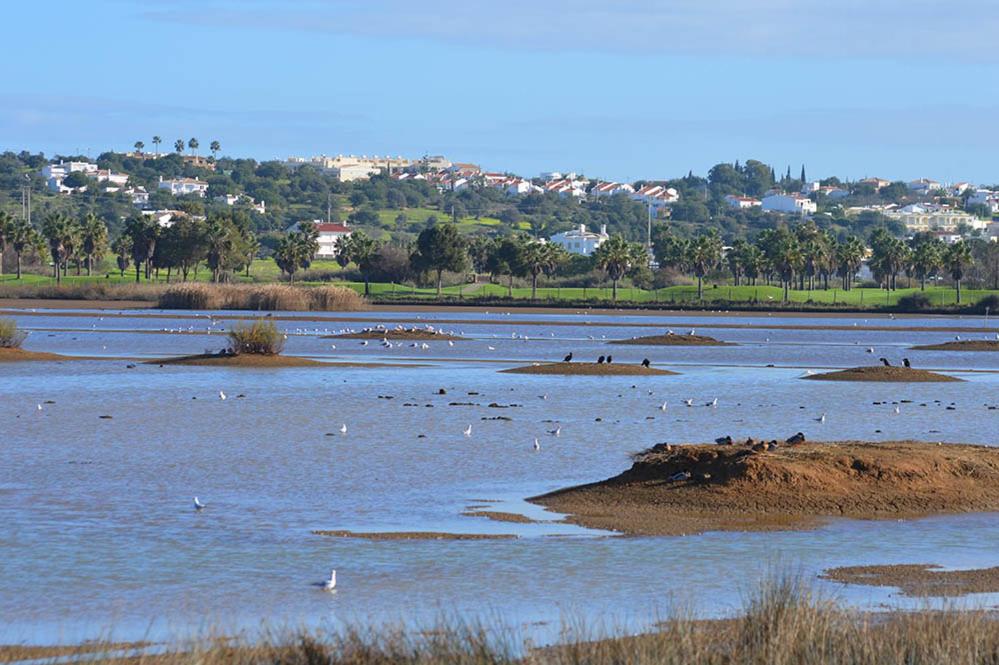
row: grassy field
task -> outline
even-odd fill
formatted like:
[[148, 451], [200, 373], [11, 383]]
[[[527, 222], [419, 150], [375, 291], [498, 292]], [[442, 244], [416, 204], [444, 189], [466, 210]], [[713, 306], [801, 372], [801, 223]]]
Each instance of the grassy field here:
[[[888, 292], [881, 289], [856, 287], [849, 291], [837, 289], [790, 292], [790, 303], [834, 307], [875, 308], [895, 306], [901, 297], [922, 292], [934, 307], [950, 307], [956, 305], [956, 291], [951, 287], [934, 286], [922, 291], [915, 287]], [[705, 284], [703, 303], [741, 303], [778, 306], [782, 304], [783, 292], [779, 286], [738, 286]], [[618, 301], [623, 304], [698, 305], [696, 286], [682, 285], [653, 290], [625, 287], [618, 288]], [[611, 302], [612, 290], [609, 284], [598, 288], [538, 286], [536, 300], [546, 302]], [[435, 299], [436, 288], [387, 283], [371, 283], [370, 294], [374, 301], [400, 299]], [[504, 284], [476, 283], [444, 287], [442, 294], [449, 299], [505, 299], [509, 292]], [[62, 281], [67, 286], [92, 283], [113, 284], [134, 284], [134, 269], [121, 276], [116, 270], [110, 273], [106, 270], [96, 271], [93, 277], [77, 276], [71, 271]], [[253, 262], [249, 279], [242, 273], [235, 277], [238, 282], [277, 282], [282, 276], [272, 259], [259, 259]], [[19, 283], [11, 273], [0, 276], [0, 286], [55, 286], [55, 281], [51, 276], [25, 273]], [[334, 260], [315, 261], [307, 273], [299, 275], [298, 283], [310, 285], [329, 284], [303, 279], [318, 273], [337, 273], [343, 271]], [[998, 295], [999, 291], [963, 289], [961, 302], [968, 306], [989, 295]], [[516, 300], [530, 300], [531, 288], [514, 287], [512, 297]], [[363, 294], [363, 282], [341, 282], [334, 279], [332, 283], [348, 286]], [[210, 272], [202, 267], [194, 281], [209, 281]], [[166, 283], [166, 273], [161, 271], [156, 283]], [[180, 277], [175, 272], [170, 282], [180, 282]]]

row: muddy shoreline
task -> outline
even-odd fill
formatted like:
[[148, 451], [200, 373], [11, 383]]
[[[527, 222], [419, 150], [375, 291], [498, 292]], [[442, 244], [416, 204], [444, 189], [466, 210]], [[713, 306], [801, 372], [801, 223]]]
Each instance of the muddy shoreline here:
[[808, 380], [831, 381], [914, 383], [937, 382], [960, 382], [964, 379], [920, 369], [879, 365], [873, 366], [859, 367], [819, 374], [813, 374], [801, 377]]
[[876, 519], [902, 519], [949, 513], [999, 511], [999, 448], [958, 444], [941, 445], [911, 441], [888, 442], [774, 443], [754, 440], [750, 443], [676, 445], [660, 444], [636, 456], [633, 467], [607, 480], [550, 492], [527, 500], [568, 516], [567, 521], [587, 527], [635, 535], [673, 535], [711, 531], [756, 531], [812, 528], [831, 518]]
[[819, 577], [823, 579], [849, 584], [882, 587], [894, 587], [899, 589], [903, 595], [914, 597], [957, 597], [978, 593], [999, 593], [999, 567], [946, 571], [936, 564], [890, 564], [885, 565], [850, 566], [827, 569]]
[[500, 370], [501, 373], [520, 374], [543, 375], [585, 376], [665, 376], [676, 375], [676, 372], [649, 367], [645, 367], [637, 363], [587, 363], [586, 362], [562, 362], [531, 365]]

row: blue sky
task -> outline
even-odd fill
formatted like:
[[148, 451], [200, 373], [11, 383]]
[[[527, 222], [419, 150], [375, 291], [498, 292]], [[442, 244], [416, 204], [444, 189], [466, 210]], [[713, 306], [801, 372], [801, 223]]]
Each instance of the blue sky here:
[[267, 158], [317, 154], [439, 154], [529, 176], [550, 169], [575, 170], [596, 177], [630, 180], [702, 173], [715, 162], [758, 158], [795, 171], [804, 163], [810, 176], [917, 178], [998, 183], [999, 119], [999, 4], [989, 0], [663, 0], [478, 2], [474, 0], [133, 0], [55, 0], [48, 3], [5, 3], [4, 57], [0, 59], [0, 148], [95, 154], [161, 135], [169, 145], [178, 137], [221, 140], [226, 154]]

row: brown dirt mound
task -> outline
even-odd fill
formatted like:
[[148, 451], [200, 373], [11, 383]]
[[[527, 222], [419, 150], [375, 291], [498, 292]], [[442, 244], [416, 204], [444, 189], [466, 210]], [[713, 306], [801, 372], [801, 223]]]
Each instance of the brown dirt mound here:
[[699, 335], [660, 334], [612, 341], [609, 344], [630, 345], [673, 346], [734, 346], [734, 343], [721, 341], [709, 336]]
[[454, 335], [429, 331], [425, 329], [415, 328], [411, 329], [372, 329], [336, 335], [323, 336], [327, 339], [386, 339], [392, 341], [434, 341], [452, 341], [465, 340], [466, 338]]
[[253, 354], [241, 354], [237, 355], [223, 354], [200, 354], [195, 355], [149, 361], [145, 364], [180, 365], [229, 367], [264, 368], [303, 367], [327, 366], [327, 364], [311, 359], [292, 356]]
[[479, 510], [469, 510], [461, 513], [462, 516], [487, 518], [496, 521], [516, 523], [529, 524], [537, 523], [537, 521], [521, 514], [497, 511]]
[[675, 372], [653, 368], [646, 368], [639, 364], [597, 363], [569, 362], [560, 362], [525, 366], [501, 370], [502, 373], [532, 374], [541, 375], [574, 375], [597, 376], [634, 376], [657, 375], [675, 375]]
[[355, 532], [347, 530], [315, 530], [311, 533], [317, 535], [335, 537], [356, 538], [372, 540], [480, 540], [503, 539], [513, 539], [518, 537], [512, 534], [471, 534], [436, 532]]
[[953, 444], [943, 445], [908, 441], [879, 443], [860, 442], [784, 444], [765, 451], [762, 445], [681, 445], [660, 444], [636, 456], [634, 464], [628, 471], [605, 481], [562, 490], [530, 499], [555, 511], [570, 514], [570, 521], [589, 527], [635, 534], [674, 534], [716, 530], [760, 530], [814, 527], [824, 517], [875, 519], [925, 516], [939, 513], [999, 510], [999, 448]]
[[895, 565], [879, 565], [840, 567], [824, 571], [820, 578], [851, 584], [884, 587], [898, 587], [906, 596], [927, 597], [948, 597], [961, 596], [974, 593], [999, 593], [999, 567], [949, 571], [940, 570], [941, 566], [933, 564], [897, 564]]
[[999, 340], [965, 340], [961, 341], [953, 341], [944, 343], [927, 345], [915, 346], [911, 349], [918, 350], [962, 351], [999, 351]]
[[57, 354], [42, 352], [36, 352], [15, 348], [0, 347], [0, 362], [39, 361], [68, 360], [68, 357]]
[[809, 375], [801, 378], [815, 380], [840, 381], [895, 382], [950, 382], [963, 381], [959, 378], [919, 369], [900, 367], [870, 366], [868, 367], [860, 367], [820, 374]]

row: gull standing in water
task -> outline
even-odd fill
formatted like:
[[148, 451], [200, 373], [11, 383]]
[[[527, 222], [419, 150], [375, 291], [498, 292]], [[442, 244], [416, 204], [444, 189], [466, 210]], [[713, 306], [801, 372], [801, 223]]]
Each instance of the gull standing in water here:
[[540, 451], [541, 448], [540, 443], [537, 437], [535, 437], [533, 446], [535, 451]]
[[336, 586], [336, 570], [332, 568], [329, 579], [325, 581], [323, 585], [323, 589], [327, 591], [334, 591]]
[[225, 393], [221, 390], [219, 392], [219, 396], [220, 400], [224, 401], [227, 397]]
[[463, 432], [466, 437], [470, 437], [472, 432], [472, 426], [470, 423], [464, 430]]
[[340, 430], [341, 434], [344, 434], [344, 436], [347, 432], [347, 426], [344, 422], [341, 427]]
[[207, 506], [201, 502], [197, 496], [195, 496], [194, 499], [194, 507], [197, 512], [200, 512]]

